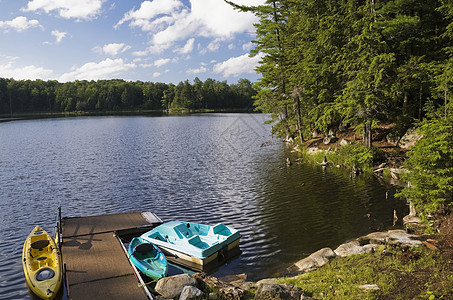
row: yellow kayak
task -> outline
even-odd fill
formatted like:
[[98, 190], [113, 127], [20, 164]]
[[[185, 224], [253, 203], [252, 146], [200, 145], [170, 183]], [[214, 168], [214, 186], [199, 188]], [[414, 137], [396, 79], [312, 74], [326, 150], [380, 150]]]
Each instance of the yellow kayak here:
[[62, 282], [62, 264], [60, 252], [53, 238], [44, 230], [40, 227], [36, 226], [25, 241], [23, 249], [22, 259], [24, 272], [27, 284], [33, 293], [43, 299], [53, 299], [57, 294]]

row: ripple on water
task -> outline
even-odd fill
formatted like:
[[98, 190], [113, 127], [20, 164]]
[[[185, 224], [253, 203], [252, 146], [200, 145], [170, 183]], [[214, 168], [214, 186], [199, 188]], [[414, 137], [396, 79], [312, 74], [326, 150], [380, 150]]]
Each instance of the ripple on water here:
[[[2, 299], [20, 299], [28, 297], [23, 277], [21, 261], [21, 249], [23, 242], [35, 225], [39, 224], [49, 231], [53, 229], [57, 205], [61, 202], [63, 216], [83, 216], [134, 210], [153, 211], [164, 220], [184, 220], [212, 224], [221, 222], [234, 227], [241, 232], [241, 255], [221, 268], [216, 274], [246, 273], [252, 281], [271, 276], [278, 266], [286, 266], [323, 247], [333, 247], [349, 239], [393, 223], [393, 209], [404, 210], [406, 205], [393, 198], [393, 190], [372, 178], [350, 179], [346, 171], [295, 164], [290, 168], [286, 167], [285, 159], [290, 154], [283, 144], [277, 141], [262, 147], [263, 143], [272, 139], [269, 135], [270, 127], [263, 124], [265, 117], [259, 115], [233, 114], [208, 115], [199, 116], [163, 117], [97, 117], [24, 121], [4, 123], [0, 128], [0, 228], [4, 234], [0, 238], [0, 294]], [[386, 200], [385, 191], [391, 194]]]

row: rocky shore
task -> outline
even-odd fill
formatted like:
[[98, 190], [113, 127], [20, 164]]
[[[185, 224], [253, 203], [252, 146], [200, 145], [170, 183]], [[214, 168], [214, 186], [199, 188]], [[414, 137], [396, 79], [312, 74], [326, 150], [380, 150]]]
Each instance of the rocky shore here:
[[[157, 299], [178, 299], [182, 300], [191, 299], [302, 299], [311, 299], [301, 288], [288, 284], [276, 284], [278, 278], [269, 278], [254, 282], [246, 281], [246, 274], [230, 276], [222, 281], [215, 277], [205, 275], [201, 273], [197, 273], [192, 276], [185, 274], [178, 275], [161, 279], [157, 284], [155, 289], [158, 294]], [[424, 244], [428, 247], [433, 246], [425, 236], [417, 235], [408, 233], [404, 230], [391, 230], [384, 232], [375, 232], [347, 242], [339, 246], [335, 249], [327, 248], [320, 249], [309, 256], [298, 261], [288, 268], [288, 274], [296, 277], [320, 268], [336, 257], [345, 257], [358, 254], [369, 253], [388, 247], [410, 247]], [[359, 287], [365, 289], [379, 289], [377, 285], [370, 284]]]

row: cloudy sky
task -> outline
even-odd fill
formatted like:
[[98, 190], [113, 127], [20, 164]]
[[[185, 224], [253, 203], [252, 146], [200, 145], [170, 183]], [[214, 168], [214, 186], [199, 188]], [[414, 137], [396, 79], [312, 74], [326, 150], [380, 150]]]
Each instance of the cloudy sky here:
[[[251, 57], [247, 54], [253, 46], [251, 42], [255, 36], [253, 24], [258, 21], [252, 14], [235, 11], [222, 0], [153, 0], [147, 1], [125, 0], [0, 0], [0, 78], [57, 80], [61, 82], [78, 80], [119, 79], [172, 83], [199, 78], [203, 81], [208, 78], [234, 83], [240, 78], [247, 78], [254, 82], [259, 76], [254, 70], [261, 56]], [[264, 0], [235, 0], [238, 4], [257, 5], [264, 2]]]

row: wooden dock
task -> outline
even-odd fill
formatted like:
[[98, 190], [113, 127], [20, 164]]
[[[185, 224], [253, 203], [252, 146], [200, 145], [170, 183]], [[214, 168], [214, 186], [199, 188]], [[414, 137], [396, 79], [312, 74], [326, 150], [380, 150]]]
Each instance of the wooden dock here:
[[83, 299], [149, 299], [144, 289], [139, 286], [122, 244], [114, 233], [121, 230], [145, 226], [157, 225], [162, 221], [153, 213], [136, 211], [132, 212], [86, 217], [62, 218], [62, 251], [63, 260], [66, 265], [66, 273], [69, 289], [69, 298], [74, 300]]

